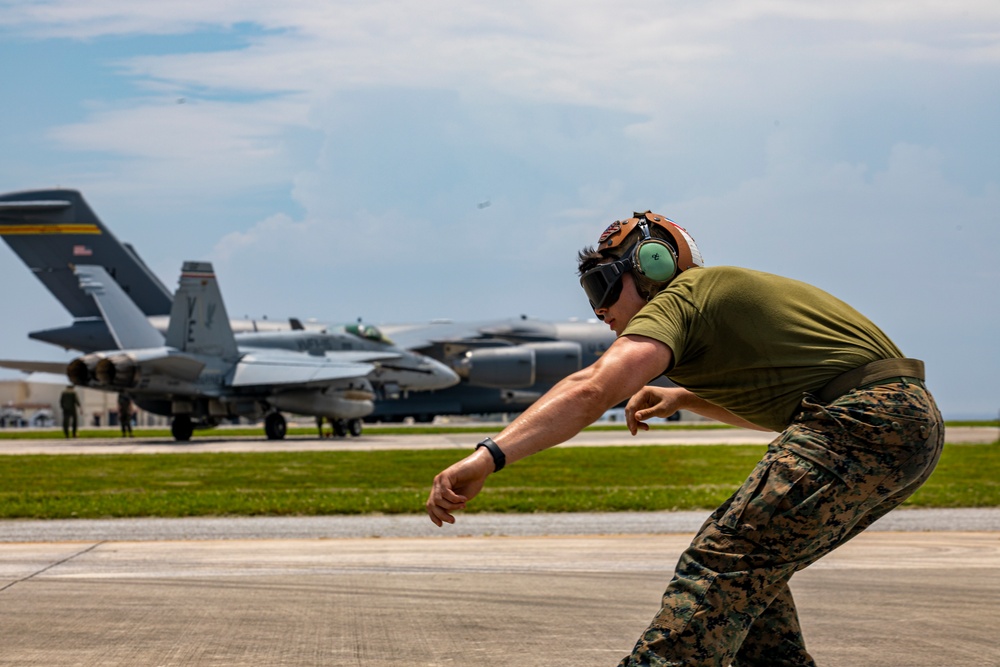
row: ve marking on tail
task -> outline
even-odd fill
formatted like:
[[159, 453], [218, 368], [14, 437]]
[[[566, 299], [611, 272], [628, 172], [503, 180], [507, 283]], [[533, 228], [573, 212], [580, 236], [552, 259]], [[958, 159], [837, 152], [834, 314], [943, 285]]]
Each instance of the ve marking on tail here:
[[178, 289], [174, 296], [166, 338], [166, 344], [188, 353], [218, 356], [225, 360], [235, 360], [240, 354], [212, 265], [208, 262], [187, 261], [183, 264]]

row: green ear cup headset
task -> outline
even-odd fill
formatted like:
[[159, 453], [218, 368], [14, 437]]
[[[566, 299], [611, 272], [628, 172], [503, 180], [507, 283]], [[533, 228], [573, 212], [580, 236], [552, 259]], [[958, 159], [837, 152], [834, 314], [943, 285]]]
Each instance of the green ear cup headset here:
[[636, 271], [650, 280], [659, 283], [668, 281], [674, 277], [677, 272], [677, 260], [675, 251], [665, 241], [651, 236], [649, 230], [647, 221], [643, 218], [637, 226], [643, 236], [633, 251], [633, 263]]

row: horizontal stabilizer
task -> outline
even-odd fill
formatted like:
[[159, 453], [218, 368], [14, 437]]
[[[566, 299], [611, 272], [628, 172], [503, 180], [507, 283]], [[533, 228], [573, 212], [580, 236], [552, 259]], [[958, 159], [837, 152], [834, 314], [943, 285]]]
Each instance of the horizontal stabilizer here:
[[0, 367], [18, 370], [28, 373], [38, 372], [60, 374], [65, 375], [67, 364], [66, 362], [21, 361], [15, 360], [0, 360]]
[[28, 338], [44, 342], [68, 349], [76, 349], [86, 353], [102, 350], [114, 349], [116, 344], [104, 320], [99, 316], [77, 319], [69, 326], [28, 332]]
[[320, 384], [354, 378], [362, 379], [374, 370], [373, 364], [349, 362], [334, 362], [320, 358], [313, 360], [299, 354], [277, 356], [269, 352], [261, 355], [247, 354], [236, 365], [230, 385], [235, 387]]

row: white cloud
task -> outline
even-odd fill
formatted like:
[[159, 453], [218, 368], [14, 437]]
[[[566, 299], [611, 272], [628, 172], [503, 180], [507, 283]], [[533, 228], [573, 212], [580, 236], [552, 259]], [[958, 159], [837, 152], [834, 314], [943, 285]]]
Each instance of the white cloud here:
[[224, 161], [236, 164], [267, 160], [282, 152], [282, 132], [290, 125], [304, 125], [308, 109], [304, 104], [288, 98], [258, 101], [253, 104], [239, 104], [187, 99], [173, 95], [144, 101], [137, 106], [95, 110], [86, 122], [56, 127], [50, 133], [50, 137], [69, 149], [83, 151], [105, 151], [129, 157], [148, 159], [186, 160], [191, 163]]

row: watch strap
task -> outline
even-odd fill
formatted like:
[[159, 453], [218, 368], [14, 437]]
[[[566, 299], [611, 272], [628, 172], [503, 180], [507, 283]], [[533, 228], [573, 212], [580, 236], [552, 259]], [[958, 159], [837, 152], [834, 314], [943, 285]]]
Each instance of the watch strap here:
[[503, 469], [506, 463], [506, 456], [500, 448], [491, 438], [487, 437], [476, 445], [477, 451], [480, 447], [484, 447], [489, 451], [494, 463], [494, 472], [498, 472]]

